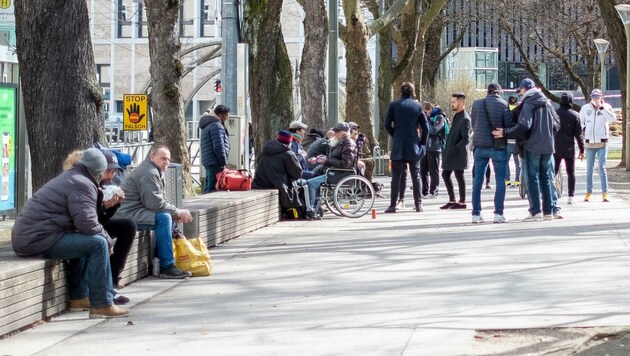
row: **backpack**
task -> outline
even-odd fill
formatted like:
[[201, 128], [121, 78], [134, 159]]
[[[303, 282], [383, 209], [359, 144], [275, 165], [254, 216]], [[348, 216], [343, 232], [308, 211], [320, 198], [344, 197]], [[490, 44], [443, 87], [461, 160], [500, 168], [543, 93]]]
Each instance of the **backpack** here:
[[450, 131], [450, 125], [448, 120], [445, 115], [440, 114], [440, 116], [442, 116], [444, 124], [442, 129], [438, 132], [438, 137], [440, 141], [442, 150], [446, 149], [445, 148], [446, 142], [446, 138], [448, 135]]

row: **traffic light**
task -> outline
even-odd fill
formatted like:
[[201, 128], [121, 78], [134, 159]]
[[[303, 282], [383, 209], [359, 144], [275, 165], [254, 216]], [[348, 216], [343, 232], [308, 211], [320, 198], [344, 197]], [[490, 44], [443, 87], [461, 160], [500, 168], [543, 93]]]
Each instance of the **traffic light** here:
[[217, 93], [221, 93], [222, 91], [222, 84], [221, 80], [216, 80], [214, 86], [214, 91]]

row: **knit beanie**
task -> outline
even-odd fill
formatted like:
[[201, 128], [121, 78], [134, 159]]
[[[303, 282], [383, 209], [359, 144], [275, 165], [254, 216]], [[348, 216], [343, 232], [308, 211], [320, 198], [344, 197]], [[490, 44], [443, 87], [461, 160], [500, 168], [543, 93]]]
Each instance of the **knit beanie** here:
[[277, 136], [277, 140], [282, 143], [284, 144], [288, 144], [291, 143], [292, 139], [292, 133], [287, 130], [282, 130], [278, 132]]
[[85, 166], [93, 175], [98, 175], [103, 173], [107, 168], [108, 164], [106, 158], [100, 150], [96, 148], [90, 148], [84, 151], [79, 162]]

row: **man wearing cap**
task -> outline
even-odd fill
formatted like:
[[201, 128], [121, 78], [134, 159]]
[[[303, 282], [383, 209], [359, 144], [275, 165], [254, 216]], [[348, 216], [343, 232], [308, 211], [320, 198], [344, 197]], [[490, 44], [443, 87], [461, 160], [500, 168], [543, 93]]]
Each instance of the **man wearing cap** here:
[[74, 310], [90, 310], [89, 318], [104, 318], [121, 317], [130, 313], [127, 309], [114, 305], [112, 281], [109, 256], [112, 246], [111, 238], [99, 222], [97, 214], [98, 184], [107, 168], [108, 164], [101, 151], [95, 148], [86, 149], [78, 162], [42, 187], [28, 201], [16, 219], [11, 233], [12, 245], [16, 254], [21, 257], [42, 256], [47, 259], [69, 259], [69, 282], [70, 296], [69, 309]]
[[504, 128], [513, 126], [512, 117], [506, 101], [501, 98], [501, 86], [496, 83], [490, 83], [487, 89], [487, 96], [483, 99], [476, 100], [472, 105], [471, 116], [473, 131], [474, 159], [474, 175], [472, 197], [472, 223], [483, 223], [484, 220], [481, 215], [481, 193], [485, 173], [488, 168], [488, 163], [492, 161], [495, 172], [496, 190], [494, 196], [494, 223], [503, 223], [507, 221], [504, 216], [505, 186], [505, 181], [507, 158], [507, 145], [500, 147], [495, 146], [492, 131], [496, 128]]
[[214, 113], [208, 111], [202, 115], [199, 122], [200, 134], [200, 140], [201, 160], [206, 172], [206, 177], [204, 189], [204, 193], [208, 193], [216, 190], [216, 177], [217, 173], [221, 172], [227, 164], [230, 149], [229, 134], [225, 126], [225, 122], [228, 118], [230, 109], [224, 105], [219, 105], [214, 109]]
[[609, 202], [607, 192], [608, 185], [606, 165], [607, 153], [607, 144], [609, 137], [609, 125], [615, 121], [616, 117], [610, 105], [604, 102], [601, 90], [595, 88], [591, 93], [591, 99], [590, 103], [582, 107], [579, 114], [582, 127], [584, 131], [585, 147], [587, 162], [587, 190], [584, 201], [588, 202], [591, 199], [593, 187], [593, 172], [596, 155], [598, 158], [598, 165], [602, 194], [602, 198], [603, 202]]
[[[531, 79], [526, 78], [520, 83], [519, 92], [524, 95], [522, 102], [516, 110], [520, 110], [517, 126], [503, 128], [495, 128], [493, 132], [494, 137], [503, 137], [521, 139], [524, 152], [524, 165], [529, 203], [529, 215], [522, 221], [540, 221], [553, 219], [553, 178], [554, 177], [552, 156], [554, 152], [554, 135], [560, 126], [559, 120], [553, 107], [549, 101], [535, 85]], [[542, 208], [541, 205], [541, 194], [542, 196]]]
[[407, 164], [408, 165], [413, 189], [414, 205], [417, 213], [422, 211], [421, 183], [419, 174], [421, 158], [425, 155], [429, 130], [428, 123], [421, 104], [415, 98], [415, 89], [412, 83], [406, 82], [401, 85], [401, 98], [390, 103], [385, 122], [385, 129], [392, 138], [391, 160], [392, 164], [391, 198], [390, 205], [384, 213], [395, 213], [401, 184], [401, 177]]
[[292, 134], [291, 150], [294, 152], [298, 160], [303, 171], [302, 174], [302, 178], [307, 180], [313, 177], [314, 175], [313, 171], [308, 170], [308, 166], [306, 158], [307, 153], [306, 152], [301, 144], [304, 138], [308, 126], [300, 121], [294, 121], [290, 123], [288, 131]]
[[[357, 155], [356, 150], [356, 146], [354, 142], [350, 137], [350, 129], [347, 123], [340, 122], [333, 128], [334, 136], [330, 141], [330, 154], [327, 156], [322, 155], [310, 158], [308, 163], [318, 163], [323, 165], [323, 173], [328, 168], [350, 169], [355, 168]], [[309, 179], [307, 182], [308, 186], [309, 198], [307, 209], [307, 216], [312, 218], [316, 216], [315, 205], [317, 192], [319, 188], [326, 180], [326, 174]]]
[[300, 179], [302, 173], [302, 169], [295, 154], [290, 148], [292, 140], [292, 136], [290, 132], [286, 130], [282, 130], [278, 132], [276, 139], [266, 142], [258, 158], [256, 171], [253, 182], [253, 189], [278, 189], [281, 208], [285, 211], [288, 209], [301, 206], [298, 189], [295, 183]]

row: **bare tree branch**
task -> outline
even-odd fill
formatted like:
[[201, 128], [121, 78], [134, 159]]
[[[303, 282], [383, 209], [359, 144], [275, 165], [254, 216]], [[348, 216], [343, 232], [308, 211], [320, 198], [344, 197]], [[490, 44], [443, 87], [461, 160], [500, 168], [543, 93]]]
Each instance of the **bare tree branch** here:
[[395, 19], [395, 18], [407, 4], [409, 0], [396, 0], [396, 2], [381, 16], [368, 25], [368, 33], [369, 37], [370, 37], [377, 33]]

